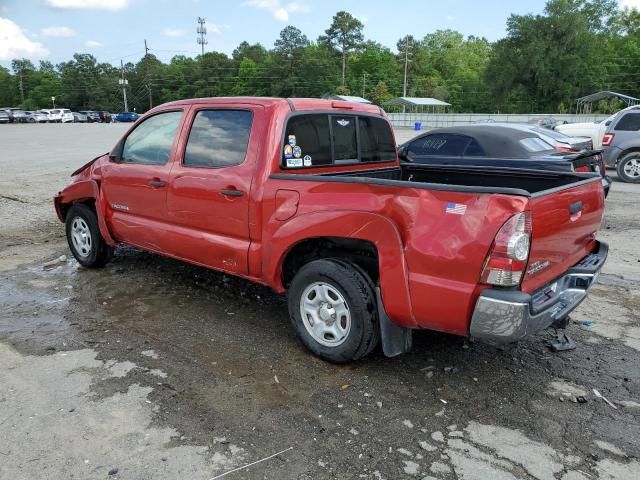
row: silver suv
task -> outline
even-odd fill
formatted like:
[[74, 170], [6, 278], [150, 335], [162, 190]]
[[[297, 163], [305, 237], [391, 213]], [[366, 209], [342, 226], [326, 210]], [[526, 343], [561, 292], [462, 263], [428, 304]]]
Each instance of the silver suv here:
[[602, 140], [603, 152], [604, 158], [607, 166], [616, 168], [618, 176], [623, 182], [640, 183], [640, 105], [636, 108], [626, 109], [620, 112], [611, 122], [608, 126]]

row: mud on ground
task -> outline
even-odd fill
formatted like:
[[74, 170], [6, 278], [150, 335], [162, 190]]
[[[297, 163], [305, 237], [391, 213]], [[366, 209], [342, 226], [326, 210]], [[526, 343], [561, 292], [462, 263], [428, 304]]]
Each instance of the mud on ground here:
[[[550, 332], [502, 350], [454, 337], [426, 332], [415, 335], [413, 352], [390, 360], [378, 352], [348, 367], [330, 365], [307, 354], [295, 339], [288, 324], [285, 301], [268, 290], [228, 276], [128, 248], [119, 248], [114, 259], [104, 270], [88, 271], [69, 258], [62, 225], [55, 220], [49, 197], [65, 184], [68, 173], [116, 142], [123, 125], [17, 125], [0, 128], [0, 141], [12, 155], [0, 159], [0, 448], [0, 478], [24, 479], [41, 478], [173, 478], [208, 479], [287, 449], [276, 457], [224, 477], [231, 479], [400, 479], [404, 478], [479, 479], [640, 479], [640, 330], [639, 307], [640, 257], [635, 243], [640, 230], [637, 215], [640, 186], [614, 183], [600, 237], [611, 245], [610, 259], [596, 286], [572, 319], [592, 322], [592, 326], [573, 324], [568, 332], [577, 344], [577, 350], [552, 354], [545, 345]], [[594, 396], [595, 387], [613, 406]], [[68, 258], [43, 266], [65, 254]]]

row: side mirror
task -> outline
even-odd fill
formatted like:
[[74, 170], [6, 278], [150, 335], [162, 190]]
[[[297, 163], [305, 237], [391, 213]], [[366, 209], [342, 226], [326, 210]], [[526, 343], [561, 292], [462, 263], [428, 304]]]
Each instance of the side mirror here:
[[124, 144], [124, 141], [121, 140], [113, 149], [109, 154], [109, 161], [115, 163], [121, 163], [122, 161], [122, 152]]
[[611, 124], [611, 120], [607, 120], [609, 121], [606, 121], [604, 125], [607, 126], [609, 126]]
[[398, 156], [400, 160], [408, 161], [408, 147], [405, 145], [403, 145], [398, 148]]

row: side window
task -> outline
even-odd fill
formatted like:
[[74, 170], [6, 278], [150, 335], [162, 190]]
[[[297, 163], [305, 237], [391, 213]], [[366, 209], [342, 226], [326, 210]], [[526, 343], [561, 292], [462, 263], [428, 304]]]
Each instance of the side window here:
[[324, 114], [311, 114], [296, 116], [291, 118], [288, 123], [283, 148], [284, 165], [288, 167], [319, 166], [332, 164], [332, 157], [331, 142], [329, 124], [329, 116]]
[[486, 156], [486, 152], [484, 150], [477, 141], [476, 139], [472, 138], [468, 145], [464, 153], [464, 156], [473, 156], [477, 157]]
[[419, 155], [450, 156], [461, 156], [469, 143], [470, 138], [462, 135], [444, 134], [434, 134], [432, 135], [427, 135], [416, 140], [410, 144], [408, 150], [410, 154]]
[[187, 143], [183, 162], [184, 166], [216, 168], [242, 164], [245, 158], [252, 124], [252, 115], [251, 111], [231, 110], [204, 110], [197, 113], [192, 125]]
[[627, 113], [616, 123], [614, 130], [619, 131], [636, 131], [640, 130], [640, 113]]
[[157, 114], [145, 120], [136, 127], [126, 139], [122, 151], [122, 162], [127, 163], [151, 164], [162, 165], [167, 163], [180, 121], [182, 115], [182, 111], [176, 111]]
[[391, 129], [386, 121], [380, 118], [374, 117], [359, 117], [358, 121], [359, 127], [361, 162], [390, 161], [394, 161], [396, 157], [396, 147], [394, 138]]

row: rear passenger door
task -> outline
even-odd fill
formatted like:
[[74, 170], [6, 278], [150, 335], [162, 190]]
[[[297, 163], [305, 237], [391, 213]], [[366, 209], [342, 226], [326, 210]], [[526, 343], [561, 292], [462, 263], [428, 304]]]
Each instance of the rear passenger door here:
[[241, 274], [248, 274], [248, 252], [250, 244], [249, 223], [249, 208], [251, 200], [251, 186], [262, 143], [257, 138], [262, 134], [253, 126], [263, 121], [264, 107], [254, 105], [214, 106], [195, 106], [189, 113], [187, 140], [172, 171], [167, 197], [168, 216], [173, 226], [171, 233], [171, 249], [174, 254], [186, 260], [220, 270]]

